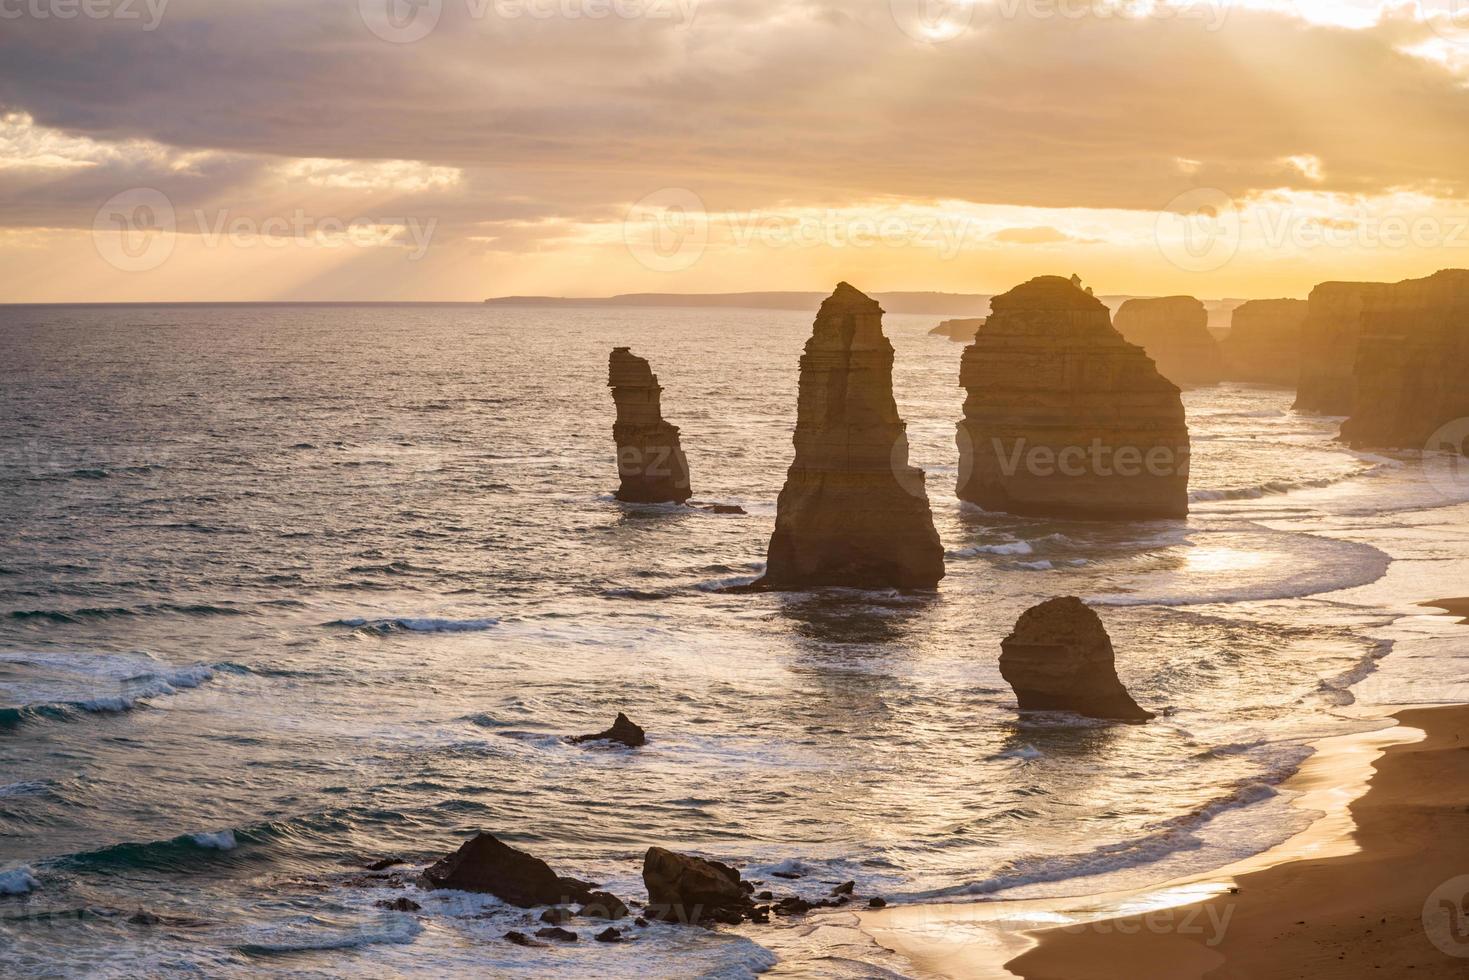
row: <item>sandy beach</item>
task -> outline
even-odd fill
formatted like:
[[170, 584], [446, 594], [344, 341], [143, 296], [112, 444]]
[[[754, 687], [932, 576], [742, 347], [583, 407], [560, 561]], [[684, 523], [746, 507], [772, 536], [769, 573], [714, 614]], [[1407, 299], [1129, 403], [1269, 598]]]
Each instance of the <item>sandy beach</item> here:
[[[1383, 731], [1325, 740], [1290, 786], [1303, 794], [1297, 805], [1323, 813], [1310, 829], [1264, 854], [1208, 875], [1134, 892], [1058, 900], [964, 903], [897, 908], [863, 915], [863, 930], [914, 964], [921, 975], [969, 978], [1023, 977], [1027, 980], [1128, 980], [1146, 978], [1459, 977], [1469, 974], [1469, 705], [1407, 709], [1394, 714], [1397, 725]], [[1422, 603], [1455, 616], [1469, 616], [1469, 598]]]

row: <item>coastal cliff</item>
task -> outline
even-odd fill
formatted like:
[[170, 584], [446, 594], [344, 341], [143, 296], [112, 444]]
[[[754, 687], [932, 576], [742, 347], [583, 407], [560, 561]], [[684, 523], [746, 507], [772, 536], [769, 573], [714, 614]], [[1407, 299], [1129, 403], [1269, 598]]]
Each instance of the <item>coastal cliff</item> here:
[[1150, 357], [1112, 328], [1106, 306], [1061, 276], [1036, 278], [995, 299], [987, 326], [964, 352], [959, 381], [968, 392], [957, 437], [961, 454], [958, 497], [989, 510], [1031, 515], [1104, 519], [1176, 518], [1187, 515], [1189, 438], [1179, 388], [1159, 373]]
[[1327, 415], [1347, 415], [1351, 413], [1355, 388], [1354, 373], [1360, 333], [1360, 320], [1365, 304], [1390, 288], [1388, 284], [1367, 282], [1325, 282], [1316, 286], [1309, 295], [1307, 316], [1302, 327], [1302, 359], [1295, 410]]
[[1428, 444], [1442, 426], [1469, 416], [1469, 270], [1444, 270], [1426, 278], [1402, 281], [1366, 298], [1360, 319], [1360, 335], [1354, 368], [1355, 388], [1351, 415], [1342, 425], [1341, 438], [1352, 446], [1464, 451], [1462, 431], [1450, 440], [1454, 445]]
[[687, 501], [692, 494], [687, 462], [681, 447], [678, 428], [664, 420], [661, 414], [661, 388], [647, 361], [630, 353], [629, 347], [613, 349], [609, 359], [609, 381], [617, 411], [614, 429], [620, 485], [615, 497], [621, 501], [649, 503]]
[[1129, 299], [1118, 309], [1114, 323], [1116, 329], [1128, 342], [1141, 346], [1154, 361], [1159, 372], [1170, 381], [1179, 386], [1200, 386], [1217, 384], [1223, 377], [1222, 358], [1218, 343], [1208, 331], [1208, 313], [1203, 303], [1191, 296]]
[[971, 342], [985, 322], [985, 318], [971, 318], [967, 319], [952, 319], [943, 321], [928, 332], [932, 336], [943, 336], [953, 341], [967, 343]]
[[1233, 311], [1230, 332], [1221, 345], [1226, 380], [1295, 388], [1300, 378], [1303, 325], [1309, 312], [1309, 301], [1290, 299], [1249, 300]]
[[882, 332], [882, 309], [876, 302], [843, 281], [822, 304], [801, 360], [794, 460], [778, 500], [776, 526], [769, 547], [766, 573], [756, 586], [789, 589], [823, 586], [917, 589], [934, 587], [944, 574], [943, 550], [933, 523], [922, 471], [909, 465], [906, 428], [897, 411], [892, 384], [893, 348]]

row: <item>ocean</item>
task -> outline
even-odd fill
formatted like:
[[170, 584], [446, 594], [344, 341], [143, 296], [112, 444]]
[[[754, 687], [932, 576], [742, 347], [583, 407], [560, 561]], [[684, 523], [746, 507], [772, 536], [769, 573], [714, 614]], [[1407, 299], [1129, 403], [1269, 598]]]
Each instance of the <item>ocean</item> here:
[[[376, 906], [403, 893], [362, 875], [363, 864], [391, 854], [421, 867], [483, 829], [626, 898], [641, 898], [641, 853], [654, 844], [724, 859], [778, 892], [819, 897], [844, 880], [891, 903], [1069, 894], [1162, 881], [1265, 850], [1309, 821], [1279, 788], [1321, 737], [1375, 726], [1391, 705], [1469, 700], [1463, 629], [1411, 603], [1469, 592], [1469, 472], [1442, 458], [1351, 451], [1333, 441], [1339, 420], [1293, 414], [1291, 391], [1231, 384], [1184, 393], [1194, 445], [1189, 520], [1096, 525], [990, 514], [956, 501], [959, 344], [926, 335], [937, 317], [888, 316], [897, 398], [948, 557], [938, 593], [728, 593], [759, 575], [792, 445], [798, 360], [813, 314], [756, 309], [268, 306], [0, 307], [0, 973], [15, 975], [742, 977], [903, 975], [907, 965], [857, 933], [848, 913], [716, 931], [654, 925], [627, 944], [521, 948], [498, 938], [534, 918], [487, 897], [411, 890], [418, 914]], [[1091, 601], [1113, 636], [1121, 678], [1158, 720], [1138, 727], [1019, 713], [997, 666], [1000, 641], [1028, 605], [1064, 593]], [[664, 388], [664, 416], [681, 427], [697, 501], [740, 504], [748, 515], [618, 503], [606, 355], [617, 345], [649, 359]], [[603, 730], [623, 710], [650, 733], [637, 751], [568, 744], [562, 736]]]

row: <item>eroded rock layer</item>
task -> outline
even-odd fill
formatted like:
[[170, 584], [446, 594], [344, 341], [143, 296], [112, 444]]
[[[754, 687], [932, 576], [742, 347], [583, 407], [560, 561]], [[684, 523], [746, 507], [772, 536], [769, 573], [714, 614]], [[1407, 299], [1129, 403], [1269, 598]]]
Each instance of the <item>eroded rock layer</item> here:
[[1076, 597], [1059, 597], [1042, 603], [1022, 613], [1012, 633], [1002, 641], [1000, 668], [1002, 676], [1012, 686], [1022, 710], [1064, 711], [1096, 718], [1143, 722], [1156, 716], [1137, 705], [1116, 674], [1114, 649], [1099, 616]]
[[620, 500], [645, 503], [684, 502], [692, 495], [687, 461], [681, 447], [678, 428], [664, 420], [661, 414], [661, 389], [646, 360], [631, 354], [628, 347], [613, 349], [609, 359], [609, 381], [617, 411], [613, 434], [617, 449], [620, 486], [615, 496]]
[[1217, 341], [1208, 330], [1208, 313], [1202, 302], [1190, 296], [1128, 299], [1118, 310], [1115, 319], [1115, 328], [1128, 342], [1142, 346], [1165, 378], [1180, 386], [1216, 385], [1223, 377], [1222, 358]]
[[1297, 386], [1301, 368], [1302, 327], [1310, 309], [1308, 301], [1289, 299], [1247, 301], [1233, 311], [1230, 332], [1220, 347], [1224, 355], [1225, 375], [1228, 380], [1291, 387]]
[[1351, 413], [1355, 386], [1354, 373], [1360, 333], [1360, 320], [1365, 304], [1390, 288], [1387, 283], [1327, 282], [1316, 286], [1309, 295], [1307, 316], [1302, 328], [1302, 357], [1295, 410], [1330, 415], [1347, 415]]
[[1112, 327], [1106, 306], [1062, 277], [1050, 276], [1032, 280], [995, 299], [986, 327], [962, 356], [960, 382], [968, 392], [957, 436], [961, 455], [958, 497], [987, 509], [1028, 515], [1112, 519], [1172, 518], [1186, 516], [1189, 440], [1179, 388], [1161, 375], [1141, 348], [1124, 340]]
[[944, 574], [943, 551], [933, 523], [922, 471], [909, 465], [905, 424], [898, 415], [892, 389], [893, 348], [882, 332], [882, 311], [878, 303], [844, 282], [822, 304], [801, 360], [794, 460], [779, 498], [775, 530], [770, 541], [766, 573], [756, 586], [779, 588], [831, 586], [914, 589], [934, 587]]
[[1342, 426], [1341, 438], [1353, 446], [1465, 451], [1464, 439], [1469, 433], [1469, 401], [1469, 270], [1444, 270], [1426, 278], [1403, 281], [1366, 297], [1360, 320], [1360, 338], [1355, 364], [1355, 387], [1351, 415]]

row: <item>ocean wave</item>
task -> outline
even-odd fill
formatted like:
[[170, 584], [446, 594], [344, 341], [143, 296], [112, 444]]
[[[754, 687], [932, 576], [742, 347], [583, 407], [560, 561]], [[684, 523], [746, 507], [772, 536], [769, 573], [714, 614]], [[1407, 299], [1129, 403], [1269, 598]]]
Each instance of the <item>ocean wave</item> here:
[[19, 621], [37, 620], [63, 624], [77, 624], [89, 621], [152, 615], [179, 614], [195, 616], [237, 616], [246, 614], [245, 610], [233, 607], [201, 603], [154, 603], [128, 607], [88, 607], [73, 609], [53, 609], [19, 610], [8, 613], [8, 618]]
[[980, 555], [991, 555], [1006, 556], [1029, 555], [1034, 553], [1034, 547], [1030, 542], [1023, 540], [1017, 540], [1011, 542], [987, 545], [975, 545], [953, 550], [949, 553], [948, 558], [965, 558]]
[[29, 867], [23, 865], [7, 869], [0, 870], [0, 896], [15, 896], [27, 894], [41, 886]]
[[418, 633], [455, 632], [468, 632], [489, 630], [500, 624], [499, 618], [466, 619], [462, 620], [435, 618], [413, 618], [405, 617], [380, 619], [352, 618], [336, 620], [323, 625], [330, 627], [348, 628], [359, 632], [377, 635], [388, 635], [404, 631]]
[[217, 670], [226, 669], [228, 665], [166, 665], [145, 655], [25, 653], [0, 653], [0, 664], [13, 668], [6, 673], [17, 676], [0, 684], [0, 695], [13, 703], [0, 707], [0, 729], [14, 728], [31, 720], [69, 720], [89, 714], [122, 713], [136, 708], [154, 698], [169, 696], [201, 686], [215, 677]]
[[256, 927], [234, 945], [236, 949], [248, 955], [260, 956], [283, 955], [314, 951], [354, 949], [365, 946], [387, 944], [411, 944], [423, 930], [423, 925], [411, 916], [385, 915], [371, 922], [348, 926], [331, 926], [314, 917], [302, 917], [296, 921]]

